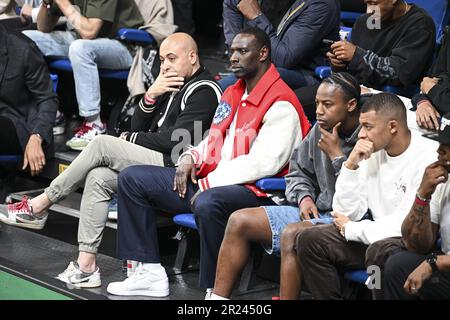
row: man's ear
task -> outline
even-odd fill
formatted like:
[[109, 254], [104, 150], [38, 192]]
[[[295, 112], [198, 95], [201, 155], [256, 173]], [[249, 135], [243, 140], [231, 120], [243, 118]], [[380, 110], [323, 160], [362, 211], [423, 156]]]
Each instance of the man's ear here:
[[358, 106], [357, 100], [354, 98], [350, 100], [349, 100], [347, 104], [347, 109], [349, 113], [350, 113], [356, 110]]
[[192, 51], [189, 51], [188, 57], [191, 64], [192, 65], [193, 65], [197, 62], [198, 58], [198, 56], [194, 50], [190, 50]]
[[260, 50], [260, 61], [262, 62], [266, 61], [269, 57], [269, 49], [265, 46], [263, 46]]
[[397, 120], [390, 120], [388, 124], [390, 132], [392, 135], [396, 134], [398, 131], [399, 124], [398, 124]]

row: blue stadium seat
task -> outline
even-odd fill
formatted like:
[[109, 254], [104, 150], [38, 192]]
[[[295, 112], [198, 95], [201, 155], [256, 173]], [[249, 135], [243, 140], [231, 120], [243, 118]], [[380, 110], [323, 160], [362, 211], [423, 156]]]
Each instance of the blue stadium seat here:
[[361, 270], [357, 270], [349, 271], [344, 274], [344, 278], [350, 281], [356, 282], [361, 284], [365, 284], [369, 275], [367, 274], [366, 270], [362, 269]]
[[173, 222], [178, 225], [184, 227], [196, 230], [198, 230], [198, 228], [195, 221], [194, 214], [192, 213], [183, 213], [177, 215], [173, 218]]
[[441, 45], [442, 38], [446, 27], [449, 20], [449, 15], [448, 0], [407, 0], [408, 3], [412, 3], [422, 8], [432, 17], [436, 27], [436, 43]]
[[[151, 34], [143, 30], [135, 29], [129, 29], [123, 28], [118, 31], [118, 38], [124, 42], [138, 44], [143, 44], [147, 45], [156, 44], [156, 41]], [[68, 72], [72, 72], [73, 70], [69, 59], [65, 57], [47, 57], [49, 67], [52, 69], [57, 70]], [[121, 70], [99, 69], [99, 74], [101, 78], [104, 78], [120, 80], [127, 80], [129, 72], [129, 69]]]
[[[174, 265], [174, 269], [178, 271], [184, 270], [187, 263], [188, 245], [188, 234], [190, 230], [198, 230], [193, 213], [183, 213], [175, 215], [172, 222], [180, 226], [180, 229], [173, 238], [179, 241], [178, 249]], [[256, 186], [266, 191], [284, 190], [286, 186], [284, 178], [267, 178], [256, 181]], [[242, 273], [238, 289], [239, 292], [244, 292], [248, 290], [250, 283], [253, 270], [254, 260], [254, 254], [251, 254], [247, 263], [247, 264]]]

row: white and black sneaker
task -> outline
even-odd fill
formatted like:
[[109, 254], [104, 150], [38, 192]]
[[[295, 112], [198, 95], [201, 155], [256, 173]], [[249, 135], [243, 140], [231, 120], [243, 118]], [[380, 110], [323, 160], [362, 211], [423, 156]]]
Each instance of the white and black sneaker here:
[[150, 271], [145, 268], [141, 262], [139, 262], [134, 273], [122, 282], [113, 282], [108, 285], [107, 292], [114, 295], [129, 296], [140, 296], [161, 297], [165, 297], [169, 295], [169, 281], [165, 269], [161, 266], [158, 268]]
[[93, 288], [101, 286], [101, 281], [100, 274], [98, 266], [95, 271], [91, 273], [86, 273], [82, 271], [79, 267], [78, 263], [75, 261], [71, 261], [65, 271], [58, 275], [56, 278], [66, 283], [74, 286], [80, 288]]

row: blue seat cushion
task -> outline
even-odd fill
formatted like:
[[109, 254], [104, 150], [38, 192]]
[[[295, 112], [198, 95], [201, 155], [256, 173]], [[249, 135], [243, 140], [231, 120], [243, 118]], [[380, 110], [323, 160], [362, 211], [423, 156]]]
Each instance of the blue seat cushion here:
[[[68, 72], [72, 72], [73, 70], [71, 64], [71, 63], [68, 58], [59, 58], [49, 57], [49, 64], [48, 62], [49, 67], [53, 69], [60, 70]], [[118, 70], [100, 69], [99, 72], [100, 77], [114, 79], [122, 80], [126, 80], [128, 77], [129, 70]]]
[[348, 280], [362, 284], [365, 284], [368, 278], [368, 274], [367, 274], [366, 270], [362, 269], [361, 270], [357, 270], [349, 271], [344, 274], [344, 278]]
[[264, 191], [284, 191], [286, 187], [285, 179], [283, 178], [265, 178], [257, 181], [256, 184], [257, 187]]
[[198, 230], [194, 217], [194, 214], [192, 213], [183, 213], [176, 215], [173, 219], [174, 223], [178, 225], [192, 229]]
[[330, 76], [331, 72], [331, 67], [329, 66], [320, 66], [315, 68], [315, 73], [320, 79], [324, 79]]
[[118, 37], [123, 41], [130, 42], [137, 42], [147, 44], [153, 44], [157, 43], [153, 36], [149, 33], [143, 30], [122, 28], [123, 29], [119, 29], [118, 33]]

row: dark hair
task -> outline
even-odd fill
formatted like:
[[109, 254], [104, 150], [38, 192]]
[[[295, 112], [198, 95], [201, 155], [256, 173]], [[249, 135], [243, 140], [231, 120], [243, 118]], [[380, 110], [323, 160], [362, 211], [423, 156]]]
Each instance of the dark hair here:
[[360, 86], [358, 81], [355, 77], [348, 73], [344, 72], [340, 72], [338, 73], [333, 73], [327, 78], [322, 81], [322, 84], [328, 84], [333, 86], [338, 87], [342, 90], [344, 98], [347, 102], [355, 98], [359, 107], [360, 101], [361, 91]]
[[256, 38], [258, 45], [259, 43], [260, 48], [264, 47], [264, 46], [268, 48], [269, 52], [269, 57], [270, 59], [271, 48], [271, 44], [269, 36], [262, 30], [258, 28], [248, 26], [244, 28], [237, 34], [247, 34], [252, 35]]
[[365, 102], [361, 110], [361, 113], [369, 112], [370, 111], [374, 111], [378, 114], [394, 119], [404, 121], [406, 124], [406, 109], [404, 104], [400, 98], [396, 95], [391, 93], [384, 93], [384, 92], [372, 96], [372, 97]]

